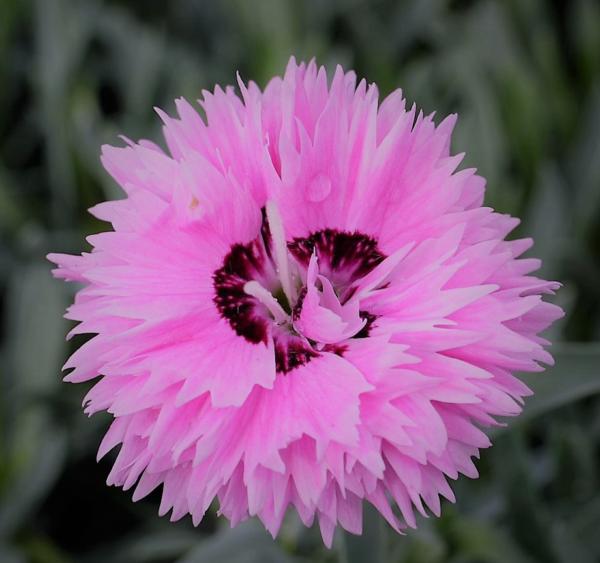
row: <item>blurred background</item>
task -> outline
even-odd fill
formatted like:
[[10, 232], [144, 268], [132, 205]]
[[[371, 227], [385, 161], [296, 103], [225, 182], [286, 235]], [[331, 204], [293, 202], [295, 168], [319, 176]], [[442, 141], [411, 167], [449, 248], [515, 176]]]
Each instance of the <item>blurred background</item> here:
[[[593, 563], [600, 560], [600, 3], [593, 0], [417, 0], [413, 1], [313, 0], [202, 1], [0, 0], [0, 288], [2, 322], [0, 398], [0, 562], [8, 563], [325, 562], [471, 563], [538, 562]], [[104, 486], [112, 459], [95, 462], [95, 452], [109, 419], [99, 414], [88, 420], [79, 409], [86, 387], [61, 384], [60, 368], [73, 345], [63, 341], [70, 324], [61, 317], [75, 289], [52, 279], [44, 255], [50, 250], [78, 253], [89, 248], [83, 236], [108, 228], [86, 213], [87, 207], [121, 194], [98, 160], [101, 143], [119, 144], [118, 133], [159, 140], [160, 123], [152, 106], [174, 111], [174, 97], [199, 98], [201, 89], [234, 82], [235, 70], [263, 85], [272, 74], [281, 73], [290, 54], [303, 58], [315, 57], [330, 68], [339, 62], [379, 85], [383, 95], [401, 85], [409, 101], [439, 116], [459, 112], [453, 148], [488, 179], [487, 204], [524, 219], [518, 233], [536, 237], [535, 255], [544, 259], [543, 276], [565, 283], [555, 301], [566, 309], [566, 317], [551, 330], [557, 367], [526, 379], [537, 392], [520, 418], [495, 432], [495, 446], [482, 454], [480, 480], [456, 482], [457, 505], [445, 504], [441, 519], [421, 519], [419, 529], [398, 537], [367, 509], [363, 538], [337, 533], [332, 551], [323, 549], [317, 528], [305, 530], [292, 515], [276, 543], [253, 521], [232, 531], [212, 511], [198, 529], [187, 518], [175, 524], [157, 516], [158, 494], [133, 504], [128, 493]]]

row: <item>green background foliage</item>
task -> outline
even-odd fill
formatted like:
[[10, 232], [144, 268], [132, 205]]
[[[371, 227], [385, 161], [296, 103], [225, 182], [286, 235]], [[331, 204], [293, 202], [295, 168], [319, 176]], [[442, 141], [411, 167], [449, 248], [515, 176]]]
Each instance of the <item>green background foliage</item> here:
[[[272, 562], [525, 563], [591, 563], [600, 560], [600, 397], [600, 3], [593, 0], [530, 0], [482, 1], [249, 0], [201, 1], [1, 0], [0, 5], [0, 265], [2, 327], [0, 397], [0, 561], [46, 563]], [[172, 111], [174, 97], [198, 98], [202, 89], [234, 82], [235, 70], [261, 84], [283, 69], [291, 53], [302, 59], [314, 56], [330, 68], [339, 62], [379, 85], [383, 95], [401, 85], [409, 101], [439, 116], [459, 112], [453, 150], [467, 153], [465, 165], [475, 165], [488, 180], [487, 204], [524, 219], [516, 234], [536, 237], [534, 254], [544, 259], [543, 275], [565, 283], [555, 300], [568, 314], [548, 335], [555, 341], [556, 367], [526, 379], [538, 394], [528, 401], [523, 416], [495, 432], [495, 447], [482, 453], [479, 481], [459, 480], [454, 486], [459, 502], [444, 504], [442, 518], [421, 519], [419, 529], [398, 537], [367, 507], [362, 538], [337, 533], [332, 551], [323, 548], [316, 528], [306, 530], [290, 515], [276, 543], [254, 520], [232, 531], [212, 511], [197, 529], [186, 519], [175, 524], [157, 516], [157, 494], [133, 504], [128, 493], [104, 485], [111, 459], [95, 463], [95, 451], [109, 418], [99, 414], [88, 420], [79, 410], [85, 387], [60, 383], [60, 368], [69, 352], [82, 341], [64, 342], [70, 324], [61, 317], [75, 290], [51, 278], [44, 256], [49, 250], [75, 252], [89, 249], [83, 236], [106, 228], [85, 212], [89, 206], [121, 193], [98, 163], [101, 143], [119, 144], [118, 133], [158, 140], [160, 125], [152, 106]]]

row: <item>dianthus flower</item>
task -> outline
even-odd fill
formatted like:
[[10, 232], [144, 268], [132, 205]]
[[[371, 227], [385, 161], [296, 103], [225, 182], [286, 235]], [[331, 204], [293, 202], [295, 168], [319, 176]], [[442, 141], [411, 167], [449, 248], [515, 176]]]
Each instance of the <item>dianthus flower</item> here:
[[113, 230], [89, 237], [93, 250], [80, 256], [50, 255], [57, 277], [83, 284], [66, 316], [80, 322], [70, 334], [95, 334], [67, 360], [67, 381], [82, 382], [101, 376], [84, 400], [86, 414], [106, 410], [115, 418], [99, 448], [99, 457], [121, 444], [107, 483], [134, 489], [134, 501], [163, 485], [160, 515], [171, 511], [173, 521], [189, 513], [197, 524], [215, 498], [232, 525], [256, 514], [275, 537], [290, 504], [308, 527], [317, 516], [325, 543], [330, 546], [336, 525], [360, 534], [363, 499], [373, 504], [396, 531], [416, 524], [414, 511], [440, 513], [440, 495], [454, 501], [447, 479], [478, 476], [472, 458], [491, 443], [482, 429], [496, 423], [496, 417], [517, 415], [529, 390], [512, 372], [541, 370], [540, 362], [553, 363], [539, 333], [562, 315], [561, 309], [540, 299], [559, 285], [532, 276], [540, 261], [519, 257], [532, 245], [531, 239], [504, 240], [519, 221], [483, 206], [484, 180], [471, 169], [456, 171], [463, 156], [449, 154], [454, 115], [435, 125], [433, 119], [406, 107], [400, 90], [378, 103], [378, 90], [338, 67], [329, 85], [324, 68], [291, 60], [283, 78], [273, 78], [263, 90], [239, 80], [240, 98], [231, 87], [203, 93], [204, 120], [185, 100], [177, 100], [178, 119], [161, 113], [168, 153], [149, 141], [103, 148], [103, 165], [125, 191], [126, 198], [92, 207], [93, 215], [112, 224]]

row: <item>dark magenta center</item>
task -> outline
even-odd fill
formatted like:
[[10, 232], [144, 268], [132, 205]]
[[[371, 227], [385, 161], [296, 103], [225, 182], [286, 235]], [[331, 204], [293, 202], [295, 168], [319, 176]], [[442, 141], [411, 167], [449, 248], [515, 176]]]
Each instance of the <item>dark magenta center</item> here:
[[[316, 349], [313, 343], [295, 332], [291, 326], [281, 326], [274, 323], [257, 299], [244, 291], [245, 284], [250, 281], [258, 281], [276, 297], [284, 309], [295, 318], [301, 309], [305, 288], [299, 288], [297, 303], [288, 303], [284, 298], [276, 276], [272, 253], [272, 243], [266, 218], [263, 213], [263, 225], [260, 236], [249, 244], [234, 244], [229, 253], [225, 256], [222, 267], [214, 272], [213, 279], [215, 292], [214, 301], [222, 317], [227, 320], [234, 332], [253, 344], [268, 343], [271, 336], [274, 342], [276, 369], [278, 373], [286, 373], [318, 356], [324, 351], [343, 355], [344, 345], [331, 345]], [[346, 295], [345, 299], [349, 298], [353, 290], [351, 285], [374, 268], [386, 258], [378, 249], [376, 241], [372, 237], [356, 232], [351, 233], [328, 229], [313, 233], [305, 238], [296, 238], [287, 244], [289, 252], [300, 268], [306, 269], [313, 253], [317, 253], [322, 274], [329, 279], [340, 296]], [[368, 336], [376, 316], [366, 311], [361, 311], [360, 315], [367, 320], [366, 326], [353, 338], [363, 338]]]

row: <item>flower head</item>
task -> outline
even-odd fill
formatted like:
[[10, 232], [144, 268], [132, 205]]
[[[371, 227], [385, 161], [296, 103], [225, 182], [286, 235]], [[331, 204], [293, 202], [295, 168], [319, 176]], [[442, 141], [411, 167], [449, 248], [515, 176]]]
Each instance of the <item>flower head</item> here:
[[239, 83], [240, 98], [231, 87], [203, 94], [206, 122], [185, 100], [177, 100], [178, 119], [161, 113], [168, 153], [148, 141], [103, 148], [102, 163], [124, 190], [127, 198], [98, 204], [90, 212], [113, 225], [113, 230], [89, 237], [93, 250], [80, 256], [51, 255], [56, 276], [84, 284], [66, 317], [80, 322], [70, 334], [95, 333], [66, 363], [67, 381], [82, 382], [101, 376], [84, 400], [87, 414], [107, 409], [115, 418], [100, 447], [99, 457], [121, 444], [108, 482], [128, 489], [135, 486], [134, 501], [163, 484], [160, 514], [170, 511], [174, 520], [190, 513], [197, 524], [215, 497], [232, 525], [255, 514], [275, 536], [288, 506], [293, 505], [306, 526], [317, 516], [325, 543], [329, 545], [336, 525], [360, 534], [363, 499], [372, 503], [396, 530], [415, 525], [414, 511], [440, 513], [439, 495], [454, 500], [447, 478], [478, 475], [471, 459], [490, 443], [482, 428], [496, 423], [495, 417], [518, 414], [529, 389], [511, 374], [516, 371], [541, 371], [540, 362], [553, 362], [538, 334], [562, 314], [561, 309], [540, 299], [559, 285], [532, 276], [540, 262], [520, 257], [532, 240], [504, 240], [519, 221], [482, 206], [485, 181], [471, 169], [456, 171], [462, 157], [448, 153], [454, 115], [435, 126], [432, 119], [407, 108], [399, 90], [379, 104], [377, 89], [338, 67], [329, 85], [324, 69], [290, 60], [284, 78], [275, 77], [262, 92], [254, 83]]

